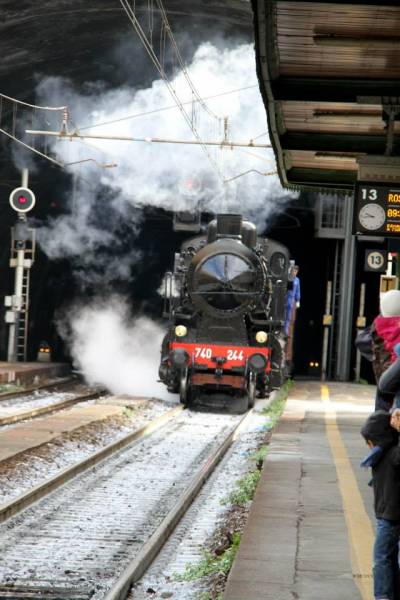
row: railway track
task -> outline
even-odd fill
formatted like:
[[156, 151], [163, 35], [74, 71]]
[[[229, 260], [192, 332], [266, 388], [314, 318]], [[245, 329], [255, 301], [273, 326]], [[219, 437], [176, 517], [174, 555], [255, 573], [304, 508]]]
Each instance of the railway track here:
[[[23, 392], [6, 399], [1, 399], [0, 404], [0, 410], [10, 410], [10, 414], [6, 414], [0, 417], [0, 426], [18, 423], [25, 420], [34, 418], [62, 410], [78, 403], [90, 400], [95, 399], [105, 394], [105, 390], [99, 389], [94, 391], [77, 393], [73, 391], [66, 391], [61, 393], [63, 399], [52, 402], [47, 402], [48, 398], [46, 393], [42, 396], [38, 396], [35, 389], [35, 394]], [[52, 390], [58, 390], [59, 384], [55, 385], [41, 388], [44, 392], [52, 392]], [[71, 381], [66, 381], [63, 385], [71, 385]]]
[[[68, 483], [60, 481], [61, 488], [48, 496], [50, 489], [44, 492], [45, 498], [0, 526], [0, 598], [13, 598], [17, 600], [37, 598], [51, 598], [124, 600], [132, 584], [142, 576], [232, 442], [249, 413], [244, 416], [213, 415], [182, 410], [178, 408], [163, 417], [166, 422], [117, 453], [110, 450], [107, 459], [102, 461]], [[3, 517], [10, 517], [13, 509], [8, 510]], [[21, 506], [15, 510], [14, 516], [22, 510]]]
[[59, 388], [61, 386], [69, 385], [75, 382], [77, 378], [70, 376], [58, 380], [51, 383], [45, 383], [29, 387], [22, 390], [5, 392], [0, 392], [0, 403], [4, 400], [9, 400], [7, 399], [18, 397], [22, 395], [28, 395], [40, 390], [51, 390]]
[[110, 456], [128, 446], [134, 442], [143, 438], [165, 424], [183, 410], [180, 406], [154, 419], [148, 424], [135, 431], [129, 433], [116, 441], [109, 444], [103, 448], [78, 462], [64, 469], [52, 477], [46, 480], [12, 500], [6, 503], [0, 505], [0, 524], [21, 512], [71, 480], [75, 477], [94, 467]]

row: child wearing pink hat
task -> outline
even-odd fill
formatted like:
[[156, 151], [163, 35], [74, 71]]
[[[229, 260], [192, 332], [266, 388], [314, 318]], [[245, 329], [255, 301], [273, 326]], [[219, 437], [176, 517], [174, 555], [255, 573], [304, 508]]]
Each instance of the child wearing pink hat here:
[[[371, 327], [372, 343], [372, 354], [373, 352], [372, 364], [377, 382], [383, 373], [396, 361], [397, 355], [394, 349], [396, 345], [400, 343], [400, 290], [391, 290], [381, 295], [380, 308], [381, 314], [375, 318]], [[376, 401], [376, 409], [390, 410], [395, 395], [389, 393], [381, 392], [378, 390]]]

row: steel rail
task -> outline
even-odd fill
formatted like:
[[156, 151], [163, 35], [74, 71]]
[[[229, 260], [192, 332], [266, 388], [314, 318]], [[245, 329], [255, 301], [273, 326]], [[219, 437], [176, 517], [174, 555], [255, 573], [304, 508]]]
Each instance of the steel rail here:
[[98, 390], [98, 391], [80, 395], [48, 405], [35, 408], [26, 411], [3, 417], [0, 417], [0, 426], [12, 424], [29, 419], [59, 411], [72, 405], [82, 402], [97, 398], [105, 394], [105, 390]]
[[0, 401], [5, 400], [12, 398], [30, 394], [38, 390], [46, 389], [50, 390], [59, 386], [65, 385], [76, 382], [76, 379], [72, 377], [66, 377], [52, 383], [38, 385], [29, 387], [22, 390], [13, 391], [0, 393]]
[[208, 459], [194, 477], [176, 504], [169, 512], [137, 555], [124, 570], [104, 598], [104, 600], [126, 600], [132, 585], [140, 579], [149, 567], [184, 515], [201, 489], [229, 448], [248, 418], [254, 413], [252, 408], [242, 418], [216, 450], [211, 453]]
[[133, 443], [140, 440], [169, 422], [184, 409], [182, 406], [178, 406], [152, 421], [139, 429], [108, 445], [78, 463], [64, 469], [51, 478], [32, 488], [16, 498], [0, 506], [0, 523], [4, 522], [45, 497], [78, 475], [88, 470], [102, 461]]

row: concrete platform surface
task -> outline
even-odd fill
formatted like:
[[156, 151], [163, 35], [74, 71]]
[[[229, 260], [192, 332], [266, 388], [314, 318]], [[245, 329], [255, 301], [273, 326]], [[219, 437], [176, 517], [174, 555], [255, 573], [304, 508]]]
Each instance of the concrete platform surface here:
[[371, 473], [360, 468], [359, 464], [367, 449], [359, 431], [368, 414], [373, 410], [374, 388], [370, 386], [334, 383], [325, 385], [314, 382], [301, 382], [295, 384], [290, 393], [283, 417], [274, 433], [238, 553], [227, 582], [224, 600], [373, 600], [372, 585], [372, 554], [374, 518], [372, 508], [372, 490], [367, 486]]
[[35, 384], [47, 379], [53, 379], [59, 377], [64, 377], [70, 373], [70, 365], [63, 363], [48, 363], [38, 362], [10, 363], [0, 361], [0, 384], [9, 383], [14, 383], [18, 385], [24, 385]]
[[93, 422], [103, 420], [109, 417], [121, 415], [125, 409], [124, 406], [119, 406], [112, 404], [95, 404], [90, 406], [78, 407], [67, 410], [28, 422], [14, 425], [6, 428], [0, 432], [0, 461], [5, 460], [15, 455], [48, 442], [61, 435]]

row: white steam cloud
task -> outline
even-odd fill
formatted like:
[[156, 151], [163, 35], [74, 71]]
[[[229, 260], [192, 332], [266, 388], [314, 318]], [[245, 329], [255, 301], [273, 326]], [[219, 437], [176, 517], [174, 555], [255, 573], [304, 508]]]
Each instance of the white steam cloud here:
[[164, 333], [161, 327], [143, 316], [133, 320], [126, 303], [122, 298], [115, 296], [102, 302], [98, 300], [88, 305], [75, 306], [59, 324], [60, 335], [69, 342], [72, 356], [75, 364], [84, 374], [89, 384], [101, 384], [115, 394], [128, 394], [139, 397], [176, 398], [168, 393], [164, 385], [157, 382], [161, 344]]
[[[59, 159], [67, 163], [92, 159], [98, 162], [86, 162], [80, 167], [70, 167], [73, 172], [78, 168], [90, 185], [86, 190], [82, 183], [76, 193], [76, 211], [72, 221], [62, 217], [53, 222], [48, 230], [42, 230], [43, 247], [51, 256], [79, 254], [82, 232], [88, 231], [88, 215], [104, 189], [112, 194], [112, 210], [126, 215], [127, 203], [134, 207], [153, 206], [171, 210], [191, 210], [199, 201], [201, 207], [213, 212], [241, 212], [264, 228], [266, 220], [274, 213], [280, 212], [287, 201], [296, 196], [282, 189], [277, 176], [262, 176], [254, 171], [267, 172], [276, 170], [272, 149], [237, 148], [209, 150], [226, 179], [234, 178], [243, 173], [249, 173], [225, 184], [211, 165], [200, 146], [172, 145], [153, 143], [91, 140], [87, 143], [63, 141], [53, 142], [53, 151]], [[128, 115], [147, 113], [174, 104], [163, 80], [155, 80], [150, 88], [137, 91], [126, 88], [108, 91], [93, 85], [87, 95], [77, 93], [69, 82], [60, 78], [47, 78], [38, 87], [39, 101], [48, 104], [68, 104], [74, 121], [81, 133], [131, 136], [141, 138], [154, 137], [181, 140], [195, 139], [179, 109], [157, 112], [139, 118], [118, 121]], [[229, 139], [245, 142], [258, 136], [257, 142], [269, 144], [265, 111], [257, 84], [253, 47], [247, 44], [223, 51], [208, 42], [198, 47], [189, 70], [191, 77], [203, 97], [241, 88], [255, 87], [206, 101], [211, 110], [221, 116], [229, 115]], [[210, 117], [196, 104], [192, 107], [197, 116], [196, 124], [204, 140], [222, 140], [222, 125]], [[181, 72], [173, 80], [173, 85], [180, 98], [190, 100], [187, 84]], [[201, 184], [197, 194], [184, 194], [184, 181], [194, 178]], [[95, 241], [100, 231], [93, 225], [92, 237]], [[109, 165], [115, 162], [117, 167], [100, 169], [99, 165]], [[110, 125], [94, 126], [108, 121], [115, 121]], [[53, 244], [46, 245], [50, 236]], [[110, 205], [110, 198], [103, 201]]]

